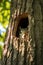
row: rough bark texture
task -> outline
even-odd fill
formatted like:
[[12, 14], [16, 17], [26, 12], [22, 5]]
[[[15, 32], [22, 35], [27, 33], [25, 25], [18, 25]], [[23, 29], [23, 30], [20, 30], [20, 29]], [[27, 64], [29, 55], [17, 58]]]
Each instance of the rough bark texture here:
[[[34, 3], [33, 8], [34, 6], [34, 14], [35, 26], [35, 38], [36, 50], [36, 65], [42, 65], [41, 62], [41, 51], [42, 39], [41, 41], [42, 37], [42, 15], [41, 8], [40, 1], [36, 0]], [[36, 6], [36, 4], [37, 4], [37, 5]]]
[[[43, 55], [43, 46], [42, 48], [43, 42], [43, 35], [42, 37], [43, 33], [43, 28], [42, 30], [43, 26], [43, 23], [42, 25], [43, 22], [42, 23], [43, 20], [43, 5], [42, 0], [11, 0], [11, 16], [9, 26], [7, 31], [7, 35], [5, 41], [5, 43], [3, 51], [3, 56], [2, 63], [3, 61], [2, 65], [43, 65], [43, 57], [42, 59]], [[25, 26], [28, 22], [28, 24], [25, 28]]]

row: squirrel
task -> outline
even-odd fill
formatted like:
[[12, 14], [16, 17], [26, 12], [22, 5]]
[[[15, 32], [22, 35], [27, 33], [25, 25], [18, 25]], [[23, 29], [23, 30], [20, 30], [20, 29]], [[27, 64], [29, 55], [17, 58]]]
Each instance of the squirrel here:
[[17, 14], [19, 13], [16, 11], [15, 12], [12, 16], [14, 20], [14, 33], [15, 37], [16, 35], [17, 30], [20, 25], [21, 22], [22, 24], [22, 21], [20, 20], [27, 18], [28, 18], [28, 13]]

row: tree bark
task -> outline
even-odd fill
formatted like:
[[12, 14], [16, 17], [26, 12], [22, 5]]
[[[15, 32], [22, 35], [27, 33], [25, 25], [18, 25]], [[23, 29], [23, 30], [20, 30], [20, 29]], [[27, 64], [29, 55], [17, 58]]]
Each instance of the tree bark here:
[[[9, 26], [7, 31], [7, 35], [5, 41], [3, 53], [3, 61], [2, 59], [3, 64], [1, 65], [43, 65], [42, 62], [43, 59], [41, 58], [42, 50], [43, 37], [41, 36], [43, 35], [42, 30], [42, 25], [43, 27], [42, 23], [42, 19], [43, 15], [42, 16], [43, 12], [42, 13], [43, 9], [41, 3], [40, 5], [40, 0], [11, 0], [11, 13]], [[23, 22], [20, 20], [24, 19], [22, 20], [27, 22], [27, 19], [25, 19], [27, 16], [28, 20], [28, 24], [29, 23], [27, 27], [26, 28], [22, 28], [21, 25], [22, 24], [23, 27], [23, 23], [21, 23], [19, 22]], [[19, 35], [17, 38], [16, 33], [19, 33]], [[22, 38], [23, 36], [24, 34], [24, 38]], [[24, 23], [26, 26], [25, 22]], [[42, 56], [43, 58], [43, 55]]]

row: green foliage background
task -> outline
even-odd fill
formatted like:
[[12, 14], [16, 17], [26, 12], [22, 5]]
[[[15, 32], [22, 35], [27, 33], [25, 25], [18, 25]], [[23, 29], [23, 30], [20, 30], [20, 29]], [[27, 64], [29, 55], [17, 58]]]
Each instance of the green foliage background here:
[[[2, 27], [6, 30], [8, 26], [10, 15], [10, 4], [11, 0], [2, 0], [2, 2], [0, 4], [0, 23]], [[0, 43], [1, 41], [4, 45], [4, 40], [6, 32], [2, 32], [0, 35]], [[2, 43], [0, 46], [0, 59], [1, 57], [3, 47]]]

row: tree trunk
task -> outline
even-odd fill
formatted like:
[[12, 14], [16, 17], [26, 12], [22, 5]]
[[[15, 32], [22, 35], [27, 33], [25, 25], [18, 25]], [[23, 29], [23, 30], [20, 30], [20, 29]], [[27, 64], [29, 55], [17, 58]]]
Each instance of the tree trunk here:
[[38, 65], [42, 65], [41, 62], [41, 51], [42, 39], [42, 13], [41, 8], [40, 1], [36, 0], [34, 3], [33, 7], [34, 7], [33, 11], [34, 9], [34, 17], [35, 23], [34, 27], [35, 25], [34, 29], [35, 39], [36, 51], [36, 55], [35, 60], [36, 58], [36, 63], [34, 64]]
[[41, 49], [42, 45], [42, 40], [43, 42], [42, 37], [42, 10], [41, 12], [42, 8], [42, 5], [40, 4], [40, 0], [11, 0], [11, 11], [10, 22], [8, 28], [6, 37], [3, 51], [3, 56], [2, 63], [3, 61], [2, 65], [42, 65], [41, 61], [42, 62], [41, 56], [42, 52], [41, 51], [42, 47]]

